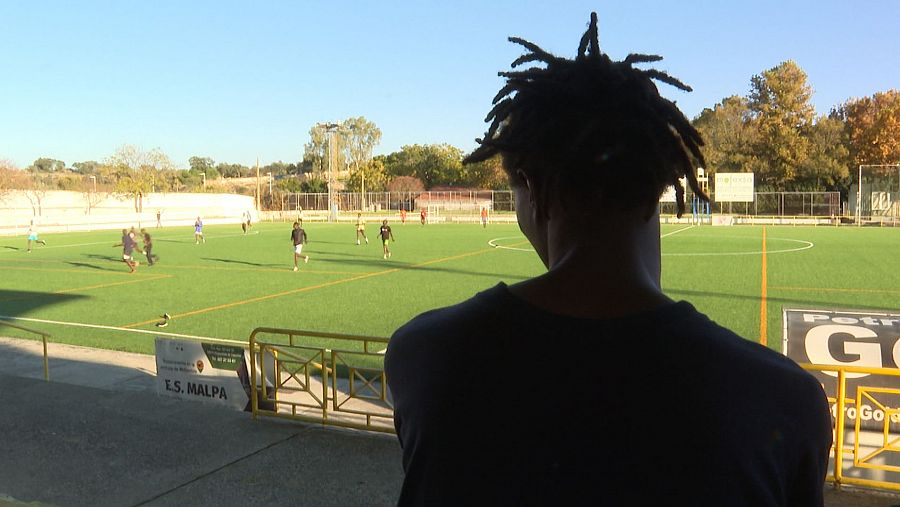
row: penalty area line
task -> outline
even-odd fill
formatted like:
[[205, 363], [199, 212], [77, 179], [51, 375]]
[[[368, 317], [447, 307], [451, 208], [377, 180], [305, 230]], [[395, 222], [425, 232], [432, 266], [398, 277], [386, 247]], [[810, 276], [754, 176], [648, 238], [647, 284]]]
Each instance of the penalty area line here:
[[130, 332], [130, 333], [147, 334], [157, 336], [163, 336], [181, 338], [186, 338], [195, 340], [212, 341], [233, 344], [240, 344], [247, 347], [247, 342], [237, 340], [195, 335], [163, 332], [150, 330], [132, 329], [122, 327], [83, 323], [31, 318], [8, 316], [0, 315], [0, 320], [18, 321], [75, 327]]

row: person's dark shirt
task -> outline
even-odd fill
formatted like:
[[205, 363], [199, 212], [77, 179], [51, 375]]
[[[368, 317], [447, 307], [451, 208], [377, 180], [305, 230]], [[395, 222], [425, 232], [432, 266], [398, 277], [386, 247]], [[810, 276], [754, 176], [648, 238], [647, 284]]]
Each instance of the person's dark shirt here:
[[392, 231], [391, 230], [390, 226], [386, 225], [381, 225], [380, 230], [379, 234], [380, 234], [383, 241], [387, 241], [391, 236]]
[[136, 246], [136, 242], [130, 233], [123, 235], [122, 239], [123, 251], [124, 254], [128, 255], [132, 254], [132, 253]]
[[306, 243], [307, 238], [305, 232], [302, 228], [292, 229], [291, 238], [295, 246], [297, 245]]
[[143, 241], [145, 248], [152, 247], [152, 241], [151, 236], [149, 233], [145, 232], [144, 234], [143, 232]]
[[824, 394], [816, 380], [787, 358], [719, 326], [682, 301], [643, 314], [613, 319], [584, 319], [552, 314], [515, 297], [502, 283], [458, 305], [421, 314], [395, 332], [386, 351], [385, 368], [395, 407], [395, 425], [402, 448], [405, 474], [399, 505], [821, 505], [831, 438], [831, 420]]

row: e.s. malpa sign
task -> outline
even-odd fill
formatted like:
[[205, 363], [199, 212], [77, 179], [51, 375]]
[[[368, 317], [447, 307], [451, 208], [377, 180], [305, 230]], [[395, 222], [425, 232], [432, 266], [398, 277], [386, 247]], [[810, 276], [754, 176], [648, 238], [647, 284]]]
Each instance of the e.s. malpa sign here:
[[[807, 363], [828, 367], [854, 367], [900, 369], [900, 313], [838, 310], [784, 309], [783, 314], [784, 329], [783, 350], [786, 355], [798, 363]], [[846, 385], [845, 397], [855, 401], [858, 387], [890, 388], [900, 390], [900, 376], [859, 372], [845, 372]], [[882, 429], [885, 412], [876, 405], [864, 401], [859, 407], [849, 403], [845, 408], [847, 418], [854, 420], [859, 416], [864, 426], [874, 429]], [[837, 371], [825, 369], [821, 371], [811, 371], [820, 381], [828, 396], [834, 399], [837, 395]], [[885, 394], [880, 401], [887, 408], [900, 406], [900, 394]], [[900, 425], [900, 414], [893, 414], [891, 418], [891, 425]], [[832, 404], [833, 415], [836, 409]]]
[[250, 388], [248, 351], [239, 346], [162, 338], [156, 338], [157, 388], [158, 394], [185, 399], [190, 399], [214, 403], [244, 410], [248, 407]]

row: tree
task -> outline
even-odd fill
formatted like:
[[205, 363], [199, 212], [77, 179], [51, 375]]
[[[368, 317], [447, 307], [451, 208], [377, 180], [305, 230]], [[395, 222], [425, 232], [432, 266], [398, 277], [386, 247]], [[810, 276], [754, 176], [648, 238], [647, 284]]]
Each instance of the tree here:
[[271, 172], [273, 176], [280, 176], [296, 174], [298, 173], [297, 165], [292, 163], [285, 163], [281, 161], [276, 161], [260, 168], [261, 175]]
[[65, 162], [55, 159], [42, 157], [34, 161], [31, 167], [34, 170], [38, 172], [48, 173], [65, 170]]
[[748, 172], [754, 164], [756, 158], [752, 151], [756, 140], [756, 133], [751, 124], [751, 113], [747, 98], [732, 96], [724, 99], [712, 109], [706, 108], [692, 121], [693, 125], [701, 134], [705, 142], [703, 152], [709, 174], [717, 172]]
[[444, 143], [439, 145], [421, 145], [403, 146], [400, 152], [395, 152], [385, 157], [385, 166], [388, 177], [405, 176], [413, 176], [422, 181], [426, 188], [431, 188], [438, 185], [466, 185], [462, 163], [462, 150]]
[[219, 163], [215, 167], [216, 171], [223, 177], [230, 178], [249, 177], [251, 174], [251, 170], [249, 167], [238, 164]]
[[815, 114], [810, 100], [812, 92], [805, 73], [795, 62], [789, 60], [752, 78], [749, 105], [752, 115], [751, 123], [758, 135], [753, 144], [753, 151], [759, 158], [759, 162], [753, 164], [759, 184], [781, 190], [796, 177], [797, 168], [807, 163], [809, 144], [804, 134], [812, 124]]
[[509, 183], [507, 175], [502, 166], [502, 160], [498, 155], [484, 161], [466, 165], [464, 168], [466, 175], [467, 185], [471, 187], [484, 189], [499, 190], [509, 189]]
[[117, 177], [116, 190], [120, 193], [133, 198], [135, 211], [141, 213], [143, 205], [142, 199], [143, 195], [154, 190], [157, 185], [166, 186], [165, 172], [173, 170], [173, 166], [169, 158], [157, 147], [147, 152], [136, 146], [126, 144], [118, 148], [114, 154], [107, 159], [106, 164]]
[[390, 180], [386, 187], [389, 192], [418, 192], [423, 191], [425, 187], [420, 180], [412, 176], [396, 176]]
[[27, 188], [28, 184], [28, 174], [16, 167], [11, 161], [4, 159], [0, 159], [0, 203], [14, 190]]
[[821, 116], [810, 128], [808, 133], [809, 147], [809, 155], [805, 163], [799, 167], [797, 176], [791, 188], [795, 190], [837, 190], [845, 193], [849, 191], [850, 177], [849, 167], [850, 163], [846, 129], [844, 123], [833, 114], [829, 116]]
[[[362, 117], [348, 118], [341, 123], [340, 134], [345, 137], [342, 147], [344, 157], [351, 167], [351, 180], [358, 181], [359, 191], [363, 193], [362, 204], [365, 208], [365, 197], [367, 172], [372, 172], [373, 177], [376, 173], [373, 169], [380, 166], [370, 164], [373, 150], [380, 142], [382, 134], [376, 125]], [[380, 184], [384, 183], [383, 178]]]
[[97, 174], [100, 170], [101, 163], [91, 160], [91, 161], [77, 162], [73, 163], [72, 166], [75, 171], [85, 175]]
[[352, 191], [357, 191], [361, 192], [370, 191], [380, 191], [384, 189], [387, 182], [387, 176], [385, 171], [384, 162], [378, 158], [374, 158], [357, 170], [352, 172], [347, 183], [347, 188]]
[[31, 166], [28, 179], [25, 183], [25, 197], [30, 203], [32, 208], [33, 216], [38, 216], [42, 215], [42, 202], [45, 197], [48, 190], [46, 183], [44, 179], [46, 175], [39, 172], [35, 166]]
[[900, 163], [900, 90], [891, 90], [877, 93], [870, 97], [849, 100], [834, 113], [846, 123], [851, 161], [856, 165], [869, 164], [893, 164]]
[[319, 178], [305, 178], [301, 183], [301, 192], [312, 193], [326, 193], [328, 190], [327, 185], [327, 181], [323, 179]]
[[189, 158], [190, 170], [196, 173], [206, 173], [208, 177], [212, 178], [210, 173], [215, 170], [215, 163], [213, 159], [208, 157], [203, 157], [193, 156]]

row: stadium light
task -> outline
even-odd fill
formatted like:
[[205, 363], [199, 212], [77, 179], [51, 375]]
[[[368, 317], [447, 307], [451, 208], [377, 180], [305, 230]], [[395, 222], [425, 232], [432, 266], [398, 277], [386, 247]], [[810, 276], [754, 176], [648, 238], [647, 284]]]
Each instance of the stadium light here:
[[316, 126], [324, 129], [325, 133], [327, 147], [328, 173], [328, 220], [332, 222], [337, 220], [337, 215], [334, 206], [334, 194], [333, 155], [332, 138], [334, 133], [339, 130], [340, 125], [333, 123], [318, 123]]

